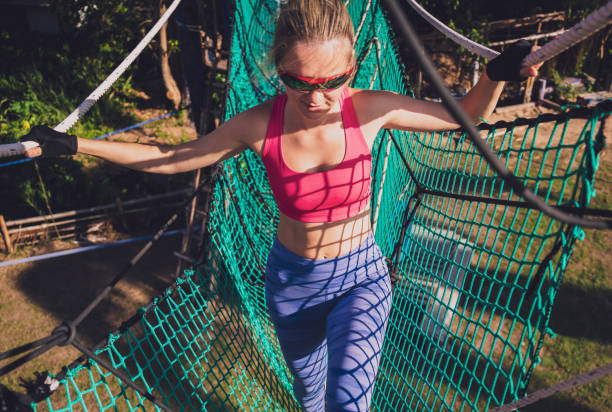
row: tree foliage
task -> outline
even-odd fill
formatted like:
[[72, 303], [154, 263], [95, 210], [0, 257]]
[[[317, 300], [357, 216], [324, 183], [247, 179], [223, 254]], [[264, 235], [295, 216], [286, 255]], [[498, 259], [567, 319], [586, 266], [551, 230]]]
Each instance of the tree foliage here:
[[[51, 3], [60, 24], [60, 34], [52, 36], [29, 31], [27, 26], [0, 28], [0, 105], [0, 143], [8, 143], [16, 141], [36, 124], [57, 125], [117, 66], [141, 39], [158, 18], [157, 2], [138, 0], [55, 0]], [[123, 192], [144, 193], [159, 185], [155, 177], [125, 171], [123, 175], [131, 178], [99, 179], [92, 180], [87, 174], [96, 174], [95, 170], [86, 171], [81, 163], [74, 159], [58, 159], [57, 161], [39, 160], [40, 179], [31, 163], [0, 170], [0, 196], [4, 199], [1, 213], [10, 218], [48, 212], [45, 206], [42, 181], [53, 195], [51, 205], [53, 209], [61, 210], [111, 201]], [[126, 109], [133, 106], [131, 91], [135, 84], [152, 79], [161, 79], [155, 59], [156, 47], [154, 42], [116, 83], [111, 89], [69, 132], [84, 137], [92, 137], [139, 121]], [[13, 173], [17, 173], [20, 179], [15, 179]], [[163, 100], [157, 103], [164, 106]]]

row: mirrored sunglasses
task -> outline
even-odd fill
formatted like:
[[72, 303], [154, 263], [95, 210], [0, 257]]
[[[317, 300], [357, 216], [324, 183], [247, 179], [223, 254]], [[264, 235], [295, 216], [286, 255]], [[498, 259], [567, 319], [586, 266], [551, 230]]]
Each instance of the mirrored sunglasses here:
[[349, 71], [332, 77], [315, 79], [303, 77], [284, 71], [279, 71], [279, 76], [286, 86], [292, 89], [302, 91], [327, 90], [335, 89], [343, 85], [349, 80], [353, 70], [353, 67]]

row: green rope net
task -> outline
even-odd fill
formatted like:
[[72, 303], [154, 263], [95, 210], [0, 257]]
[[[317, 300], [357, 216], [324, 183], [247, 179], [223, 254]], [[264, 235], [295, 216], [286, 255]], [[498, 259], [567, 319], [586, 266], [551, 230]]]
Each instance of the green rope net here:
[[[373, 401], [375, 410], [485, 410], [516, 399], [524, 394], [534, 367], [538, 364], [542, 342], [547, 334], [550, 312], [575, 241], [583, 236], [582, 230], [551, 219], [537, 210], [506, 203], [521, 200], [492, 170], [462, 132], [412, 133], [382, 131], [374, 146], [372, 218], [376, 228], [375, 237], [386, 257], [394, 256], [398, 275], [393, 294], [393, 305]], [[266, 258], [274, 237], [278, 215], [263, 165], [254, 153], [247, 152], [224, 163], [213, 188], [208, 227], [210, 241], [198, 270], [186, 273], [167, 292], [137, 314], [134, 323], [109, 336], [108, 342], [97, 352], [174, 410], [299, 410], [291, 392], [291, 380], [266, 311], [263, 286]], [[602, 105], [594, 110], [481, 126], [482, 134], [505, 165], [550, 204], [585, 207], [591, 200], [598, 153], [604, 147], [602, 121], [611, 111], [611, 105]], [[269, 66], [266, 55], [273, 33], [277, 2], [270, 0], [237, 1], [226, 106], [228, 118], [279, 93], [281, 85]], [[155, 410], [159, 408], [89, 359], [63, 370], [59, 388], [49, 399], [34, 406], [38, 411], [99, 410]], [[354, 86], [410, 93], [384, 14], [377, 1], [347, 1], [357, 34], [358, 68]], [[470, 199], [426, 194], [415, 196], [418, 188], [474, 196]], [[579, 136], [565, 133], [575, 122], [583, 127]], [[391, 138], [399, 144], [413, 175], [409, 172]]]

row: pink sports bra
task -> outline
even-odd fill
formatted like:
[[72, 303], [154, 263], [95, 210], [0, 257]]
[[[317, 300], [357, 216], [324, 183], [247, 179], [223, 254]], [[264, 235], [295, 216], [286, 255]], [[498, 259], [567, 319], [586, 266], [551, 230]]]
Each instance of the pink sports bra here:
[[285, 94], [277, 96], [274, 101], [263, 149], [262, 158], [267, 171], [272, 190], [280, 210], [285, 215], [302, 222], [332, 222], [352, 217], [364, 209], [368, 204], [370, 196], [372, 157], [368, 146], [361, 131], [353, 105], [346, 87], [339, 100], [345, 136], [345, 153], [343, 161], [333, 169], [321, 172], [309, 173], [300, 173], [291, 169], [284, 161], [281, 147], [283, 124], [283, 115], [287, 98]]

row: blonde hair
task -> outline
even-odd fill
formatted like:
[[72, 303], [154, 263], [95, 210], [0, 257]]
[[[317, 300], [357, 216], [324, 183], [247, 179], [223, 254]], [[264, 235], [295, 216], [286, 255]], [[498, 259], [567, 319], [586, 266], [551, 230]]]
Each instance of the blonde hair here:
[[285, 55], [296, 43], [301, 41], [310, 42], [326, 41], [344, 37], [350, 41], [351, 47], [354, 43], [354, 29], [349, 13], [342, 0], [289, 0], [281, 2], [279, 17], [277, 23], [272, 47], [270, 51], [270, 59], [277, 67]]

